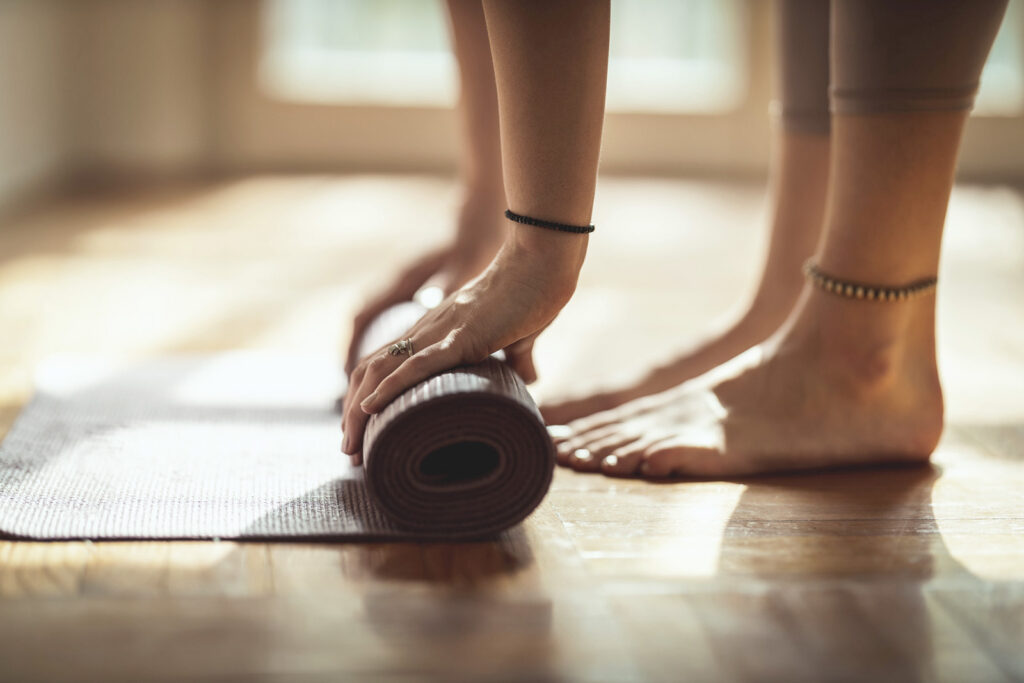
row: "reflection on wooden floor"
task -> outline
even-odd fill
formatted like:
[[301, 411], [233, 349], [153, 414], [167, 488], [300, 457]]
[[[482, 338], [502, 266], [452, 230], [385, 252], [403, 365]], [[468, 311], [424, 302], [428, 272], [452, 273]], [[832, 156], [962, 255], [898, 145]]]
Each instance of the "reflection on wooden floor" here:
[[[558, 472], [551, 495], [525, 525], [496, 543], [462, 544], [0, 543], [0, 680], [292, 679], [439, 680], [887, 680], [1002, 681], [1024, 677], [1024, 198], [1008, 189], [958, 189], [951, 208], [940, 297], [940, 355], [951, 421], [933, 466], [661, 485]], [[31, 368], [42, 356], [63, 351], [151, 355], [236, 348], [323, 352], [337, 350], [360, 293], [401, 261], [444, 236], [457, 197], [453, 185], [437, 179], [359, 176], [340, 178], [264, 178], [134, 196], [68, 200], [21, 217], [0, 227], [0, 433], [6, 431], [31, 391]], [[753, 284], [762, 247], [762, 193], [758, 187], [692, 182], [605, 179], [600, 189], [599, 226], [576, 298], [538, 345], [541, 394], [652, 362], [735, 306]]]

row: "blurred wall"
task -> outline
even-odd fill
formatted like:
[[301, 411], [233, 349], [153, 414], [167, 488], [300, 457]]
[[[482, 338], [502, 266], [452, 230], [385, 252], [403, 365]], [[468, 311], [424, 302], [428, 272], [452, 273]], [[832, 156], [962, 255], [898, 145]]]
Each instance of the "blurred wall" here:
[[62, 4], [56, 0], [28, 0], [8, 1], [0, 0], [0, 209], [19, 198], [33, 194], [57, 181], [69, 155], [66, 135], [65, 74], [62, 48], [65, 25]]
[[213, 28], [212, 3], [206, 0], [0, 0], [0, 211], [8, 210], [40, 193], [70, 183], [77, 185], [190, 175], [212, 166], [213, 146], [210, 141], [214, 83], [208, 52]]
[[[220, 161], [231, 169], [288, 170], [360, 169], [453, 172], [457, 160], [458, 138], [453, 113], [447, 109], [333, 105], [327, 102], [300, 102], [276, 98], [260, 86], [257, 70], [261, 47], [261, 19], [252, 0], [220, 0], [215, 7], [219, 107], [217, 134]], [[767, 172], [770, 124], [768, 110], [771, 56], [771, 2], [749, 0], [748, 49], [746, 57], [753, 86], [737, 110], [714, 116], [696, 114], [612, 113], [607, 116], [601, 156], [601, 170], [614, 173], [695, 174], [761, 176]]]
[[210, 74], [208, 49], [211, 26], [209, 3], [204, 0], [79, 0], [69, 2], [68, 61], [69, 80], [68, 91], [70, 152], [77, 170], [99, 167], [109, 171], [159, 173], [172, 173], [193, 168], [207, 162]]
[[[374, 107], [288, 101], [274, 97], [260, 86], [261, 17], [259, 0], [0, 0], [0, 210], [37, 191], [63, 183], [89, 184], [187, 177], [195, 174], [327, 170], [455, 171], [458, 141], [453, 113], [447, 109]], [[773, 49], [769, 2], [749, 0], [748, 65], [754, 86], [738, 110], [718, 116], [615, 113], [607, 117], [601, 167], [605, 172], [763, 176], [767, 172], [770, 130], [767, 109]], [[969, 125], [961, 162], [961, 178], [1024, 182], [1024, 117], [973, 119]]]

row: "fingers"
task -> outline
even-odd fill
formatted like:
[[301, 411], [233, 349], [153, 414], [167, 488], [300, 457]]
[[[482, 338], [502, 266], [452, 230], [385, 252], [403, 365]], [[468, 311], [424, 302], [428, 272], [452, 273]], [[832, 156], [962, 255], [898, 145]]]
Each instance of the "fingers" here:
[[[410, 356], [393, 356], [386, 347], [361, 363], [353, 373], [353, 388], [346, 397], [343, 424], [344, 437], [342, 450], [351, 455], [361, 454], [365, 427], [370, 415], [381, 410], [404, 391], [435, 374], [465, 362], [467, 349], [473, 348], [471, 344], [461, 341], [462, 337], [454, 331], [442, 340], [426, 347]], [[415, 350], [418, 337], [414, 334], [411, 338]], [[353, 457], [353, 464], [358, 464], [358, 460]]]
[[378, 412], [399, 395], [407, 389], [437, 373], [457, 365], [462, 361], [461, 351], [450, 337], [411, 355], [380, 382], [372, 392], [363, 399], [360, 405], [361, 411], [367, 415]]
[[506, 356], [506, 360], [510, 367], [518, 373], [523, 380], [528, 384], [536, 381], [538, 376], [533, 358], [533, 349], [536, 336], [533, 336], [515, 343], [505, 349]]
[[550, 323], [561, 304], [559, 297], [552, 300], [550, 287], [535, 286], [534, 279], [546, 284], [550, 268], [528, 260], [518, 266], [510, 256], [510, 265], [493, 265], [486, 274], [426, 313], [407, 334], [416, 352], [411, 356], [391, 356], [385, 347], [355, 366], [345, 401], [343, 423], [345, 434], [343, 450], [352, 456], [362, 451], [364, 430], [370, 414], [377, 413], [404, 391], [434, 374], [463, 363], [482, 361], [497, 349], [506, 349], [511, 366], [529, 382], [537, 378], [532, 356], [534, 338]]
[[390, 374], [407, 357], [391, 355], [387, 347], [384, 347], [362, 361], [353, 373], [353, 382], [345, 397], [345, 407], [342, 421], [343, 437], [342, 450], [348, 454], [353, 455], [361, 452], [363, 432], [369, 415], [360, 408], [360, 403], [375, 389], [382, 379]]
[[361, 363], [355, 367], [350, 374], [348, 383], [342, 404], [342, 415], [345, 416], [352, 402], [353, 396], [357, 393], [366, 369], [366, 363]]
[[437, 272], [441, 269], [449, 254], [450, 249], [439, 249], [428, 253], [406, 267], [384, 291], [372, 298], [354, 318], [349, 346], [346, 355], [345, 371], [351, 374], [359, 361], [359, 343], [369, 324], [386, 309], [396, 304], [412, 299], [418, 290]]
[[[415, 350], [419, 344], [429, 344], [411, 356], [390, 354], [390, 345], [379, 350], [361, 362], [353, 372], [351, 386], [345, 397], [342, 425], [344, 437], [342, 447], [345, 453], [355, 456], [361, 453], [365, 426], [371, 414], [378, 412], [407, 389], [436, 373], [459, 364], [463, 361], [465, 344], [458, 344], [456, 333], [451, 333], [444, 340], [430, 345], [429, 340], [417, 342], [421, 337], [414, 334], [410, 337]], [[358, 464], [358, 459], [353, 457], [353, 464]]]

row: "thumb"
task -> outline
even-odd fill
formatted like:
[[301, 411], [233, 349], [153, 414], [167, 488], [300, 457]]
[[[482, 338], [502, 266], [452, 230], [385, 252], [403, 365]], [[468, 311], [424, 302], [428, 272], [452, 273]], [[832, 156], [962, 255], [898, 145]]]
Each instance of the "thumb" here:
[[516, 342], [505, 348], [506, 361], [511, 368], [516, 371], [527, 384], [536, 381], [538, 376], [533, 358], [533, 351], [536, 334]]

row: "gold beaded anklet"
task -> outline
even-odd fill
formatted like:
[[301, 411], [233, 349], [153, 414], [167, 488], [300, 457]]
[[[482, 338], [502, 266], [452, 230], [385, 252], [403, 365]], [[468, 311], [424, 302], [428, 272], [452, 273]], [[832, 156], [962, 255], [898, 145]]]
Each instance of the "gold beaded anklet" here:
[[810, 282], [823, 291], [848, 298], [864, 299], [887, 302], [896, 301], [902, 301], [933, 293], [937, 285], [937, 278], [929, 278], [917, 281], [903, 287], [873, 286], [839, 280], [821, 272], [813, 261], [807, 261], [803, 269], [805, 276]]

